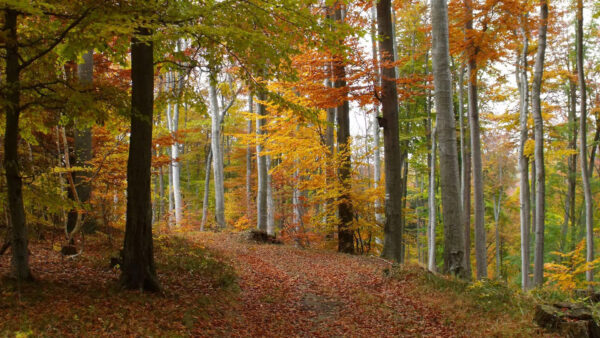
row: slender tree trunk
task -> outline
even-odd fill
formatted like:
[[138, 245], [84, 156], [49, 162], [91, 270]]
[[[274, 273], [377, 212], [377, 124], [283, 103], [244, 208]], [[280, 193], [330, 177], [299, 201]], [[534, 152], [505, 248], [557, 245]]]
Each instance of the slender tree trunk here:
[[138, 36], [146, 38], [151, 36], [151, 31], [146, 28], [138, 28], [132, 40], [131, 47], [131, 54], [132, 102], [130, 144], [127, 171], [127, 202], [126, 225], [123, 253], [123, 261], [121, 279], [122, 285], [128, 289], [143, 289], [147, 291], [158, 291], [160, 288], [155, 269], [153, 250], [151, 203], [151, 164], [154, 81], [153, 50], [152, 42], [138, 40]]
[[[461, 179], [460, 183], [463, 209], [464, 233], [464, 238], [465, 276], [470, 280], [472, 275], [471, 266], [471, 236], [470, 211], [471, 207], [470, 180], [470, 156], [469, 147], [465, 142], [466, 133], [464, 124], [464, 81], [465, 67], [463, 63], [461, 65], [458, 88], [459, 127], [460, 133], [460, 156], [462, 164], [460, 165], [461, 173]], [[469, 125], [467, 122], [467, 128]]]
[[[568, 252], [569, 248], [574, 246], [574, 242], [573, 240], [570, 247], [567, 243], [569, 224], [575, 229], [575, 208], [577, 164], [577, 155], [574, 153], [568, 157], [567, 190], [567, 195], [565, 199], [565, 213], [563, 225], [561, 232], [561, 248], [562, 252]], [[576, 85], [574, 81], [569, 81], [568, 106], [568, 119], [569, 149], [576, 152], [577, 148], [577, 135], [576, 112]]]
[[209, 146], [206, 157], [205, 166], [205, 182], [203, 195], [202, 214], [201, 226], [200, 230], [204, 232], [205, 228], [207, 218], [209, 198], [210, 184], [211, 163], [212, 161], [212, 150]]
[[437, 130], [439, 139], [440, 155], [440, 170], [444, 232], [444, 271], [451, 274], [465, 278], [464, 255], [464, 240], [459, 177], [457, 147], [455, 124], [452, 101], [452, 86], [449, 63], [448, 10], [446, 0], [432, 0], [431, 17], [432, 22], [433, 58], [433, 67], [435, 94], [435, 101], [437, 113]]
[[[379, 104], [375, 103], [375, 110], [371, 115], [371, 123], [373, 143], [373, 163], [374, 171], [373, 180], [375, 189], [379, 186], [381, 179], [380, 143], [380, 129], [378, 121], [379, 113]], [[371, 30], [370, 28], [372, 47], [372, 54], [376, 79], [374, 85], [375, 86], [381, 86], [381, 81], [379, 69], [378, 55], [376, 35], [377, 35], [376, 20], [377, 20], [376, 1], [373, 1], [373, 4], [371, 8]], [[375, 211], [375, 218], [377, 223], [379, 224], [383, 223], [383, 217], [378, 211], [381, 207], [381, 201], [377, 198], [374, 203]]]
[[159, 169], [159, 213], [158, 218], [159, 220], [163, 218], [165, 214], [164, 201], [165, 197], [164, 176], [163, 168], [162, 165]]
[[213, 160], [214, 181], [215, 197], [215, 216], [217, 227], [221, 229], [225, 227], [225, 215], [224, 186], [223, 157], [221, 139], [221, 114], [217, 98], [216, 81], [217, 74], [213, 73], [210, 80], [209, 92], [211, 104], [211, 145]]
[[18, 14], [16, 10], [10, 9], [5, 9], [5, 21], [4, 30], [7, 34], [5, 43], [6, 55], [5, 54], [6, 64], [5, 76], [6, 86], [4, 94], [4, 109], [6, 116], [4, 143], [4, 165], [7, 184], [7, 195], [11, 226], [11, 236], [12, 256], [11, 260], [12, 274], [19, 280], [33, 280], [29, 266], [28, 238], [22, 192], [22, 179], [20, 174], [18, 148], [19, 138], [20, 94], [20, 71], [17, 32], [17, 22]]
[[267, 191], [266, 195], [267, 199], [267, 234], [271, 235], [275, 235], [275, 206], [273, 194], [272, 183], [272, 175], [268, 172], [270, 172], [272, 163], [270, 154], [266, 156], [267, 186]]
[[[180, 227], [182, 220], [182, 213], [183, 209], [182, 200], [182, 196], [180, 184], [181, 182], [180, 177], [181, 165], [179, 159], [179, 144], [177, 141], [177, 135], [179, 128], [179, 103], [175, 101], [172, 105], [171, 128], [170, 133], [175, 140], [171, 146], [171, 160], [172, 172], [173, 192], [173, 196], [175, 219], [175, 225]], [[173, 82], [173, 87], [175, 90], [177, 99], [179, 99], [183, 79], [181, 75], [177, 75], [171, 74], [171, 79]]]
[[[477, 272], [476, 273], [477, 279], [487, 278], [487, 252], [485, 222], [485, 210], [484, 197], [483, 176], [481, 152], [481, 142], [478, 103], [477, 65], [475, 59], [479, 49], [469, 42], [468, 53], [467, 73], [468, 81], [468, 102], [471, 150], [471, 156], [473, 176], [474, 208], [475, 214], [474, 222], [475, 234], [475, 251]], [[465, 30], [468, 34], [473, 31], [473, 16], [471, 0], [465, 0], [465, 6], [469, 19], [466, 24]]]
[[[587, 98], [584, 68], [583, 31], [583, 4], [582, 0], [577, 0], [577, 9], [576, 50], [577, 68], [580, 97], [580, 165], [581, 169], [584, 194], [586, 231], [586, 262], [592, 262], [594, 257], [593, 209], [593, 199], [591, 191], [587, 158], [588, 155], [587, 150]], [[593, 282], [593, 268], [586, 270], [586, 281]], [[588, 287], [592, 288], [591, 283]]]
[[381, 87], [382, 116], [380, 123], [384, 129], [384, 166], [386, 195], [385, 202], [384, 243], [382, 257], [402, 262], [402, 251], [403, 231], [401, 227], [402, 205], [402, 157], [399, 142], [398, 101], [396, 82], [396, 70], [390, 63], [394, 62], [392, 17], [391, 16], [391, 0], [380, 0], [377, 4], [377, 14], [379, 41], [379, 47], [382, 81]]
[[[436, 226], [437, 222], [436, 215], [435, 188], [436, 166], [436, 156], [437, 152], [436, 131], [436, 127], [431, 127], [431, 153], [429, 157], [430, 161], [429, 166], [429, 177], [428, 200], [429, 221], [428, 232], [428, 269], [433, 272], [437, 271], [436, 260], [436, 246], [435, 242], [436, 232]], [[430, 124], [433, 124], [433, 120], [430, 118]]]
[[539, 286], [543, 285], [544, 243], [545, 217], [545, 169], [543, 149], [544, 138], [543, 133], [543, 121], [541, 109], [541, 90], [546, 44], [548, 13], [548, 7], [547, 0], [540, 0], [540, 26], [538, 32], [538, 47], [535, 61], [532, 88], [532, 108], [533, 112], [535, 141], [536, 182], [537, 188], [535, 202], [535, 211], [536, 215], [535, 224], [536, 234], [534, 260], [534, 286]]
[[[258, 179], [257, 204], [257, 227], [259, 231], [267, 232], [268, 215], [267, 198], [267, 188], [268, 184], [267, 179], [268, 172], [267, 167], [267, 158], [264, 154], [263, 138], [266, 132], [264, 129], [266, 112], [265, 106], [261, 103], [258, 104], [258, 117], [256, 123], [256, 132], [259, 138], [257, 148], [257, 174]], [[265, 95], [260, 91], [258, 95], [259, 100], [263, 101], [265, 99]]]
[[[246, 187], [247, 217], [250, 219], [252, 212], [252, 176], [252, 150], [250, 145], [248, 145], [246, 151]], [[249, 95], [248, 105], [249, 113], [253, 115], [254, 111], [253, 95], [251, 92]], [[248, 119], [247, 124], [247, 134], [250, 135], [252, 134], [252, 119]]]
[[[93, 158], [92, 147], [92, 132], [90, 127], [76, 123], [76, 127], [74, 133], [74, 164], [78, 167], [86, 167]], [[79, 82], [83, 88], [89, 89], [92, 85], [93, 81], [93, 50], [83, 55], [83, 63], [78, 65], [77, 69]], [[87, 203], [91, 197], [92, 186], [89, 180], [89, 173], [85, 172], [73, 172], [72, 174], [77, 193], [79, 197], [80, 203]], [[95, 231], [95, 225], [92, 217], [86, 217], [83, 226], [84, 231], [91, 232]], [[75, 220], [77, 213], [75, 210], [75, 217], [69, 215], [69, 220]], [[67, 227], [71, 231], [74, 227], [74, 223]]]
[[523, 27], [521, 31], [523, 47], [522, 52], [518, 51], [517, 72], [517, 83], [519, 88], [520, 126], [519, 157], [520, 187], [520, 220], [521, 242], [521, 278], [522, 288], [525, 292], [529, 287], [529, 275], [530, 255], [529, 251], [530, 217], [529, 167], [529, 158], [525, 154], [525, 147], [528, 136], [528, 129], [527, 125], [528, 115], [529, 96], [527, 72], [528, 38], [524, 26], [522, 22]]
[[[350, 228], [353, 218], [353, 209], [348, 191], [350, 190], [351, 184], [350, 124], [349, 117], [348, 89], [346, 82], [346, 75], [345, 64], [343, 55], [337, 55], [334, 65], [334, 75], [335, 79], [334, 84], [335, 88], [340, 88], [343, 92], [341, 99], [342, 103], [337, 109], [337, 141], [339, 149], [339, 154], [341, 158], [341, 164], [338, 170], [338, 175], [345, 192], [339, 198], [338, 211], [339, 215], [338, 234], [338, 251], [346, 253], [354, 253], [354, 237], [353, 232]], [[340, 23], [344, 22], [342, 3], [337, 1], [335, 11], [335, 20]]]

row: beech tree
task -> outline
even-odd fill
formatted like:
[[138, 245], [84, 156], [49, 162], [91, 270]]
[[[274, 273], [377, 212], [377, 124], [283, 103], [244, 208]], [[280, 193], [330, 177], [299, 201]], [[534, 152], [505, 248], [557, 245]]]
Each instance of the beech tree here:
[[433, 45], [432, 54], [435, 96], [435, 104], [437, 116], [437, 134], [439, 138], [440, 166], [440, 179], [443, 211], [442, 215], [444, 227], [444, 271], [465, 278], [464, 255], [464, 244], [461, 199], [460, 193], [457, 148], [455, 124], [452, 101], [452, 86], [449, 63], [448, 20], [448, 9], [446, 0], [432, 0], [431, 12]]

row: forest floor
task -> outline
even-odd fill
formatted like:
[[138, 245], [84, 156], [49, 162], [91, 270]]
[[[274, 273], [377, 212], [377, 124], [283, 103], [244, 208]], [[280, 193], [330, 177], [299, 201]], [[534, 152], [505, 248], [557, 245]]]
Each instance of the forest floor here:
[[[505, 336], [540, 336], [545, 334], [532, 323], [530, 310], [515, 314], [475, 300], [427, 281], [427, 274], [417, 267], [390, 270], [390, 264], [376, 257], [353, 256], [320, 250], [303, 249], [282, 245], [248, 243], [239, 234], [195, 233], [159, 234], [155, 243], [157, 270], [164, 290], [158, 294], [119, 290], [117, 286], [118, 268], [108, 268], [109, 257], [117, 252], [116, 241], [110, 242], [100, 235], [87, 236], [84, 253], [73, 258], [63, 258], [60, 253], [60, 246], [51, 239], [32, 241], [31, 246], [32, 270], [38, 281], [20, 285], [4, 276], [0, 281], [0, 336], [241, 336], [353, 336], [368, 337], [401, 336], [464, 337]], [[0, 276], [8, 275], [10, 258], [10, 253], [0, 256]]]

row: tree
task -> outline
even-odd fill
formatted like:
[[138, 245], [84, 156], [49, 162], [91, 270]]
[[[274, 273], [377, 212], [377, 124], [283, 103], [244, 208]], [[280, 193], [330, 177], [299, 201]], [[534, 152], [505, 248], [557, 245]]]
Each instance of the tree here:
[[217, 74], [213, 71], [210, 78], [209, 92], [211, 111], [211, 146], [213, 161], [215, 200], [215, 215], [217, 227], [221, 228], [225, 228], [225, 208], [224, 185], [224, 171], [223, 156], [221, 140], [221, 125], [224, 115], [220, 109], [217, 97]]
[[[520, 33], [522, 41], [522, 51], [517, 50], [517, 65], [516, 74], [519, 93], [519, 117], [520, 125], [518, 162], [520, 177], [520, 222], [521, 244], [521, 284], [524, 291], [528, 289], [529, 285], [529, 275], [530, 255], [529, 251], [530, 215], [529, 167], [529, 158], [525, 153], [525, 147], [528, 136], [528, 128], [527, 123], [528, 117], [529, 93], [527, 76], [528, 42], [528, 37], [526, 29], [526, 23], [522, 22]], [[522, 16], [522, 21], [526, 21], [526, 16]]]
[[543, 119], [541, 109], [541, 90], [546, 44], [546, 40], [548, 21], [548, 7], [547, 0], [540, 0], [539, 4], [540, 10], [540, 23], [538, 31], [538, 46], [535, 59], [533, 80], [532, 85], [532, 110], [534, 122], [535, 148], [535, 178], [537, 190], [535, 190], [535, 233], [534, 272], [534, 278], [533, 282], [534, 286], [539, 286], [543, 284], [544, 242], [545, 220], [545, 175], [544, 152]]
[[[577, 72], [580, 95], [580, 163], [584, 193], [585, 211], [586, 245], [586, 262], [592, 262], [594, 258], [593, 206], [593, 200], [591, 191], [588, 165], [587, 160], [587, 106], [587, 102], [585, 75], [583, 61], [584, 61], [583, 36], [583, 0], [577, 0], [576, 57]], [[586, 269], [586, 281], [593, 282], [593, 269]]]
[[382, 116], [380, 123], [384, 130], [384, 167], [386, 196], [385, 202], [384, 245], [382, 253], [383, 257], [401, 262], [403, 261], [402, 251], [403, 231], [401, 224], [402, 212], [402, 160], [399, 142], [398, 99], [396, 81], [396, 74], [394, 62], [393, 37], [391, 10], [391, 0], [380, 0], [377, 4], [377, 16], [378, 26], [381, 75], [381, 94]]
[[153, 44], [151, 40], [152, 33], [149, 28], [139, 27], [132, 38], [131, 43], [131, 76], [132, 80], [130, 145], [127, 169], [127, 201], [126, 224], [123, 252], [123, 262], [120, 280], [124, 288], [131, 289], [142, 289], [148, 291], [158, 291], [160, 287], [155, 269], [152, 232], [151, 193], [151, 187], [152, 127], [154, 83]]
[[[340, 97], [341, 104], [337, 108], [337, 139], [338, 149], [342, 157], [342, 165], [338, 170], [339, 179], [347, 190], [350, 183], [351, 168], [350, 131], [348, 92], [346, 80], [346, 73], [343, 55], [336, 55], [333, 66], [334, 82], [334, 87], [342, 89], [343, 93]], [[338, 251], [346, 253], [354, 253], [354, 237], [353, 232], [350, 228], [353, 218], [352, 204], [349, 196], [345, 195], [341, 195], [338, 207], [339, 218], [338, 233]], [[334, 16], [336, 21], [340, 24], [344, 22], [342, 2], [336, 2]]]
[[5, 11], [5, 22], [4, 29], [7, 33], [6, 52], [6, 65], [5, 78], [6, 88], [4, 92], [4, 108], [6, 116], [6, 122], [4, 142], [4, 164], [6, 176], [8, 200], [11, 224], [12, 266], [13, 273], [18, 280], [32, 280], [29, 264], [28, 239], [22, 193], [22, 180], [19, 171], [19, 159], [18, 150], [20, 106], [20, 74], [22, 67], [19, 62], [19, 46], [17, 37], [18, 19], [18, 11], [7, 7]]
[[442, 200], [444, 232], [444, 271], [465, 278], [464, 255], [464, 244], [462, 214], [459, 180], [457, 146], [455, 125], [452, 102], [452, 85], [449, 66], [448, 14], [447, 2], [443, 0], [432, 0], [431, 14], [433, 47], [432, 54], [435, 95], [435, 104], [437, 115], [437, 130], [439, 139], [440, 159], [440, 177]]
[[[478, 49], [472, 42], [473, 38], [470, 36], [470, 42], [467, 51], [468, 58], [467, 65], [468, 91], [468, 111], [469, 115], [471, 164], [472, 164], [475, 219], [475, 246], [477, 273], [477, 279], [487, 278], [487, 255], [485, 221], [485, 211], [481, 148], [481, 140], [479, 118], [477, 76], [477, 63], [475, 58], [478, 53]], [[473, 12], [471, 0], [465, 0], [465, 6], [468, 18], [465, 27], [466, 37], [472, 34], [473, 26]]]

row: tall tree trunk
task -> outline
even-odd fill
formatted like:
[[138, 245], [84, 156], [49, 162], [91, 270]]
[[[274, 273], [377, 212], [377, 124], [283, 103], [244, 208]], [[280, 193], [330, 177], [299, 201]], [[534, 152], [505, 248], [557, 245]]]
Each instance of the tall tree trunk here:
[[[458, 113], [460, 136], [460, 156], [462, 164], [460, 165], [461, 173], [460, 183], [463, 209], [464, 235], [464, 240], [465, 276], [470, 280], [472, 275], [471, 266], [471, 231], [470, 216], [471, 202], [470, 165], [470, 156], [469, 147], [465, 142], [466, 133], [464, 124], [464, 80], [465, 68], [464, 64], [461, 64], [458, 87], [459, 115]], [[469, 125], [467, 122], [467, 128]]]
[[567, 189], [567, 195], [565, 198], [565, 210], [564, 219], [561, 231], [561, 250], [564, 254], [569, 251], [568, 238], [569, 227], [570, 223], [574, 227], [575, 200], [576, 188], [577, 155], [575, 153], [577, 149], [577, 136], [576, 113], [576, 85], [574, 81], [569, 80], [568, 99], [568, 136], [569, 140], [568, 149], [572, 150], [574, 154], [568, 156]]
[[[76, 122], [74, 133], [74, 150], [73, 155], [74, 165], [78, 167], [84, 167], [88, 165], [93, 156], [92, 151], [92, 132], [90, 127]], [[93, 80], [93, 50], [83, 55], [83, 63], [77, 66], [78, 78], [80, 85], [84, 88], [88, 89], [92, 86]], [[90, 200], [92, 186], [89, 180], [89, 173], [85, 172], [71, 172], [79, 199], [79, 203], [86, 203]], [[67, 228], [69, 232], [74, 229], [78, 213], [75, 209], [69, 212]], [[92, 217], [86, 217], [83, 225], [83, 229], [88, 232], [93, 232], [95, 227]]]
[[[183, 210], [181, 189], [180, 184], [180, 177], [181, 165], [179, 159], [179, 144], [177, 141], [177, 135], [179, 128], [179, 104], [177, 101], [172, 104], [171, 129], [170, 131], [172, 136], [175, 140], [171, 146], [171, 161], [172, 171], [173, 193], [173, 197], [175, 217], [175, 225], [180, 227], [182, 220], [182, 214]], [[171, 79], [173, 82], [173, 88], [175, 91], [175, 98], [179, 99], [182, 86], [183, 77], [179, 74], [171, 74]]]
[[[380, 143], [380, 129], [378, 121], [379, 113], [379, 104], [375, 103], [375, 110], [371, 115], [371, 123], [373, 143], [373, 163], [374, 171], [373, 180], [375, 189], [379, 186], [381, 179]], [[376, 35], [377, 35], [376, 20], [377, 20], [376, 1], [374, 1], [371, 10], [371, 30], [370, 28], [372, 47], [372, 54], [376, 79], [375, 80], [374, 86], [381, 86], [381, 79], [379, 69], [378, 55]], [[377, 223], [380, 224], [383, 222], [383, 217], [378, 211], [381, 207], [381, 201], [377, 198], [374, 203], [375, 211], [375, 218]]]
[[[249, 219], [252, 213], [252, 195], [251, 197], [252, 189], [252, 149], [249, 143], [246, 150], [246, 196], [247, 208], [246, 212]], [[249, 92], [248, 105], [249, 113], [253, 115], [254, 111], [253, 94]], [[252, 134], [252, 119], [250, 118], [247, 122], [247, 134], [250, 135]]]
[[455, 124], [452, 101], [452, 86], [449, 63], [448, 10], [446, 0], [432, 0], [431, 17], [432, 22], [433, 58], [433, 69], [435, 93], [435, 102], [437, 113], [437, 130], [439, 139], [440, 157], [440, 176], [442, 200], [444, 232], [444, 268], [445, 272], [464, 278], [466, 270], [464, 266], [464, 241], [459, 178], [457, 147]]
[[[437, 152], [436, 131], [436, 127], [430, 127], [431, 133], [431, 153], [429, 157], [429, 177], [428, 200], [429, 221], [428, 232], [428, 269], [434, 272], [437, 270], [436, 261], [436, 246], [435, 242], [437, 221], [436, 216], [435, 188], [436, 168], [436, 156]], [[429, 124], [433, 125], [433, 121], [431, 118]]]
[[[256, 152], [257, 164], [257, 176], [258, 180], [257, 199], [257, 227], [259, 231], [267, 232], [268, 215], [267, 198], [267, 184], [268, 186], [267, 177], [268, 173], [267, 166], [267, 158], [264, 154], [263, 136], [267, 132], [264, 130], [266, 111], [265, 106], [261, 103], [258, 104], [258, 116], [256, 122], [256, 132], [259, 138]], [[265, 96], [262, 92], [258, 92], [258, 98], [261, 102], [265, 100]]]
[[525, 23], [522, 23], [521, 33], [523, 46], [522, 51], [517, 51], [518, 56], [517, 67], [517, 82], [519, 90], [520, 124], [519, 159], [520, 185], [520, 220], [521, 242], [521, 278], [522, 288], [525, 292], [529, 287], [529, 275], [530, 255], [529, 251], [530, 217], [530, 202], [529, 179], [529, 159], [525, 152], [525, 147], [528, 136], [528, 129], [527, 124], [528, 116], [529, 94], [527, 75], [528, 36], [525, 27]]
[[209, 92], [211, 104], [211, 145], [213, 161], [215, 200], [215, 216], [217, 227], [221, 229], [225, 227], [225, 212], [224, 189], [224, 175], [223, 156], [221, 140], [221, 115], [219, 105], [217, 98], [217, 92], [216, 88], [217, 74], [213, 71], [210, 81]]
[[546, 44], [548, 13], [548, 7], [547, 0], [540, 0], [540, 26], [538, 30], [538, 47], [535, 60], [534, 71], [532, 86], [532, 106], [534, 122], [536, 175], [535, 176], [537, 188], [535, 202], [535, 211], [536, 215], [535, 224], [536, 237], [535, 242], [534, 265], [534, 286], [539, 286], [543, 284], [544, 244], [545, 218], [545, 169], [543, 149], [544, 138], [543, 133], [543, 121], [541, 109], [541, 90]]
[[[477, 279], [487, 278], [487, 252], [485, 222], [485, 212], [484, 195], [480, 132], [478, 101], [477, 67], [476, 58], [479, 49], [470, 42], [468, 48], [468, 61], [467, 66], [468, 88], [468, 101], [471, 153], [473, 180], [474, 206], [475, 216], [474, 220], [475, 238], [475, 251], [477, 272], [476, 273]], [[473, 23], [472, 19], [473, 15], [471, 0], [466, 0], [465, 5], [468, 17], [465, 28], [466, 33], [473, 32]]]
[[[341, 95], [341, 105], [337, 107], [337, 140], [341, 162], [338, 172], [338, 176], [345, 191], [339, 198], [338, 211], [339, 215], [338, 234], [338, 251], [346, 253], [354, 253], [354, 237], [353, 232], [350, 228], [353, 218], [353, 210], [349, 194], [351, 182], [350, 126], [349, 115], [348, 90], [346, 82], [346, 75], [345, 64], [343, 55], [337, 55], [334, 64], [334, 75], [335, 79], [334, 84], [335, 88], [340, 88], [343, 92]], [[340, 23], [344, 22], [342, 3], [337, 1], [335, 8], [335, 20]]]
[[378, 25], [380, 62], [382, 79], [381, 80], [381, 89], [382, 116], [380, 123], [384, 129], [384, 149], [385, 201], [384, 246], [382, 256], [402, 263], [402, 251], [403, 231], [401, 227], [402, 205], [402, 156], [399, 143], [398, 100], [396, 81], [396, 69], [390, 63], [394, 62], [393, 37], [393, 32], [390, 0], [380, 0], [377, 4], [377, 17]]
[[266, 195], [267, 201], [267, 227], [266, 232], [270, 235], [275, 235], [275, 206], [273, 194], [272, 183], [272, 176], [270, 173], [272, 163], [270, 155], [266, 155], [266, 167], [267, 175], [266, 179], [267, 183], [267, 190]]
[[212, 149], [209, 147], [207, 152], [205, 164], [205, 179], [204, 183], [205, 183], [203, 195], [202, 214], [201, 226], [200, 230], [204, 232], [207, 218], [209, 198], [210, 184], [211, 163], [212, 161]]
[[[583, 4], [582, 0], [577, 0], [576, 52], [578, 80], [580, 95], [580, 165], [581, 169], [584, 194], [586, 231], [586, 262], [592, 262], [594, 259], [593, 209], [593, 201], [591, 191], [587, 158], [588, 155], [587, 150], [587, 98], [584, 68], [583, 31]], [[586, 270], [586, 281], [590, 282], [593, 281], [593, 268]], [[593, 287], [590, 283], [589, 288]]]
[[147, 39], [152, 35], [151, 31], [146, 28], [137, 28], [131, 44], [131, 57], [132, 101], [130, 143], [127, 172], [127, 202], [126, 225], [123, 253], [123, 262], [121, 278], [122, 285], [128, 289], [143, 289], [149, 291], [158, 291], [160, 288], [155, 269], [153, 250], [151, 203], [151, 164], [154, 81], [153, 50], [153, 45], [151, 41], [139, 41], [138, 36], [142, 39]]
[[12, 256], [11, 260], [12, 274], [19, 280], [33, 280], [29, 266], [28, 238], [22, 192], [22, 179], [20, 174], [18, 150], [19, 136], [20, 96], [20, 71], [17, 32], [17, 22], [18, 14], [16, 10], [10, 9], [5, 9], [5, 21], [4, 30], [7, 34], [5, 43], [6, 55], [5, 54], [6, 64], [5, 76], [6, 86], [4, 94], [4, 109], [6, 116], [4, 143], [4, 164], [7, 183], [7, 194], [11, 228], [11, 236]]

